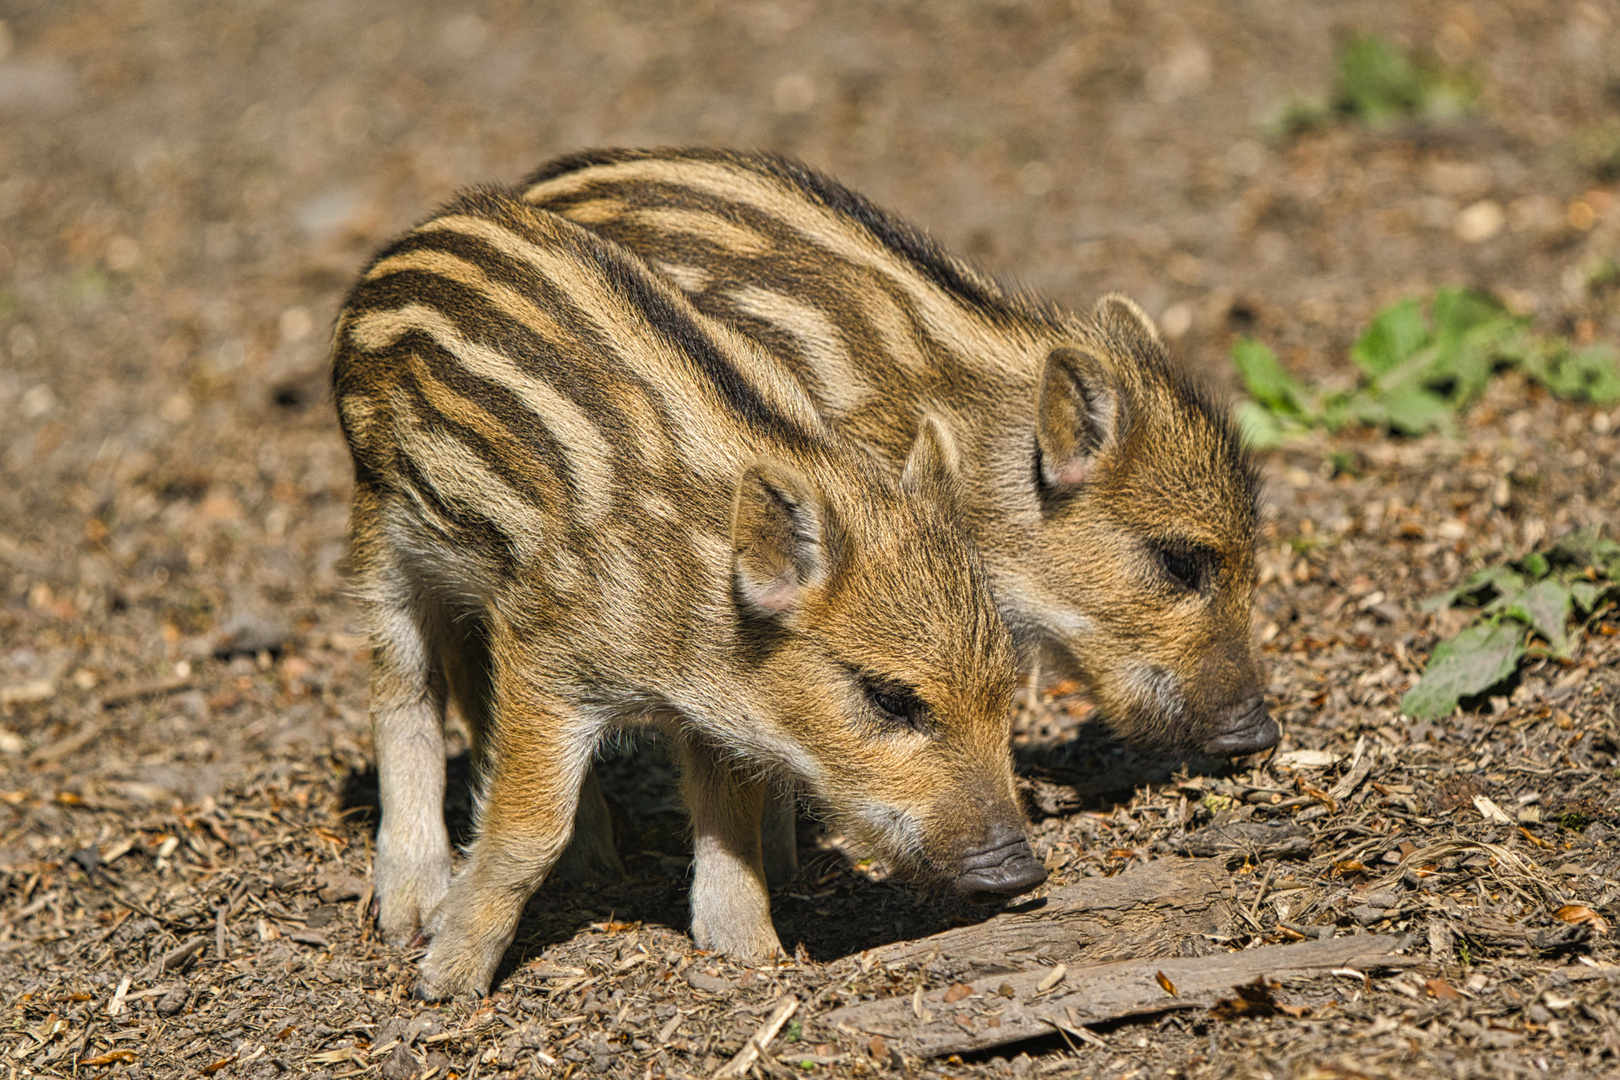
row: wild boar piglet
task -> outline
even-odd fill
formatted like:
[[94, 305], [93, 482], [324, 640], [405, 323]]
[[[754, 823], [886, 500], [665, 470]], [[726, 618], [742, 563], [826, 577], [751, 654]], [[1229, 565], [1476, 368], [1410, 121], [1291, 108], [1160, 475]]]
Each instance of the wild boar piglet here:
[[[762, 799], [773, 782], [798, 783], [876, 854], [906, 873], [980, 897], [1015, 896], [1045, 879], [1026, 841], [1007, 741], [1014, 650], [977, 554], [958, 526], [962, 492], [957, 450], [947, 425], [924, 421], [897, 476], [827, 427], [794, 377], [750, 338], [708, 318], [631, 252], [500, 188], [471, 191], [379, 253], [352, 290], [335, 332], [335, 397], [357, 471], [352, 531], [356, 582], [373, 640], [371, 709], [383, 806], [374, 871], [379, 923], [392, 942], [430, 936], [417, 993], [432, 998], [487, 990], [525, 904], [567, 846], [594, 751], [612, 729], [654, 725], [678, 759], [695, 837], [691, 930], [699, 946], [756, 961], [778, 952], [759, 849]], [[481, 785], [469, 858], [455, 874], [443, 814], [445, 704], [453, 698], [470, 731]]]

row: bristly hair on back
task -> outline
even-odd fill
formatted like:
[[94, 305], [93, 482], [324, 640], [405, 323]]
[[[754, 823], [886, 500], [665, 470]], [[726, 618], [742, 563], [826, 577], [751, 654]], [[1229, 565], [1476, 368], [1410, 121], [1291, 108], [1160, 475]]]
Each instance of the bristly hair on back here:
[[791, 186], [815, 202], [865, 227], [879, 243], [911, 263], [929, 280], [968, 307], [993, 320], [1033, 322], [1053, 331], [1067, 326], [1066, 316], [1053, 304], [1016, 283], [988, 272], [949, 252], [925, 232], [896, 217], [833, 178], [793, 158], [771, 151], [748, 152], [703, 148], [603, 148], [574, 153], [549, 162], [524, 180], [524, 188], [584, 169], [642, 160], [676, 160], [713, 163], [765, 175]]

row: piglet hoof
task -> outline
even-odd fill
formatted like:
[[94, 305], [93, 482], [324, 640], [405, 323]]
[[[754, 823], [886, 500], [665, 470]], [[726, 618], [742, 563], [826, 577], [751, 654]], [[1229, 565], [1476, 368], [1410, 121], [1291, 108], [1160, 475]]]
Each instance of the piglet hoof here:
[[445, 956], [446, 950], [431, 946], [421, 962], [418, 980], [413, 990], [413, 997], [425, 1001], [443, 1001], [465, 996], [481, 997], [487, 994], [493, 972], [481, 970], [483, 966], [464, 957]]
[[693, 926], [693, 939], [700, 949], [719, 953], [739, 962], [750, 964], [762, 963], [785, 954], [773, 927], [768, 924], [751, 932], [744, 926]]

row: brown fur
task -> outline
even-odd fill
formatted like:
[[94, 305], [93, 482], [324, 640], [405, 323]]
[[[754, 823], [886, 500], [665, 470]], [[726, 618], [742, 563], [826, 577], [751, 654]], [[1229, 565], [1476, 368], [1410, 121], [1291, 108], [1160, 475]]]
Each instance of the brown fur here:
[[1086, 682], [1115, 728], [1137, 742], [1229, 754], [1274, 744], [1278, 731], [1264, 709], [1250, 631], [1256, 524], [1256, 474], [1230, 421], [1171, 361], [1150, 321], [1130, 300], [1108, 296], [1089, 317], [1076, 317], [1004, 288], [832, 180], [771, 155], [672, 150], [592, 152], [549, 164], [529, 181], [524, 196], [638, 252], [686, 292], [700, 309], [756, 337], [799, 382], [824, 417], [898, 469], [924, 414], [940, 417], [960, 445], [964, 464], [963, 516], [992, 573], [1000, 608], [1031, 660], [1039, 652]]
[[[611, 729], [654, 725], [671, 741], [694, 826], [693, 932], [700, 946], [756, 960], [777, 951], [760, 855], [760, 808], [771, 783], [791, 779], [900, 870], [974, 891], [1018, 892], [1043, 875], [1024, 842], [1006, 737], [1014, 654], [978, 558], [946, 511], [959, 497], [955, 448], [938, 424], [923, 424], [899, 481], [825, 427], [797, 382], [750, 340], [706, 318], [632, 254], [501, 189], [468, 193], [381, 253], [353, 289], [336, 330], [334, 379], [338, 406], [355, 464], [354, 561], [374, 644], [371, 704], [383, 805], [375, 872], [380, 925], [392, 941], [431, 934], [418, 992], [431, 998], [486, 990], [525, 903], [567, 846], [594, 749]], [[483, 781], [468, 864], [454, 876], [443, 818], [445, 701], [453, 696], [469, 725]]]

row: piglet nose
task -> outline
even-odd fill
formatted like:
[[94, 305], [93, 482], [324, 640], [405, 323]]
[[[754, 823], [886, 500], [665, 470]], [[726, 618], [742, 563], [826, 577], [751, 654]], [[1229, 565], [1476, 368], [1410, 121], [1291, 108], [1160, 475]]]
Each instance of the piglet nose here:
[[1203, 751], [1213, 756], [1235, 756], [1262, 751], [1275, 745], [1280, 737], [1280, 728], [1268, 712], [1262, 699], [1256, 696], [1230, 709], [1218, 719], [1216, 733], [1204, 744]]
[[1044, 882], [1047, 876], [1044, 866], [1035, 858], [1022, 829], [1002, 822], [991, 825], [984, 845], [966, 854], [961, 861], [961, 872], [956, 879], [956, 887], [970, 902], [985, 903], [1021, 894]]

